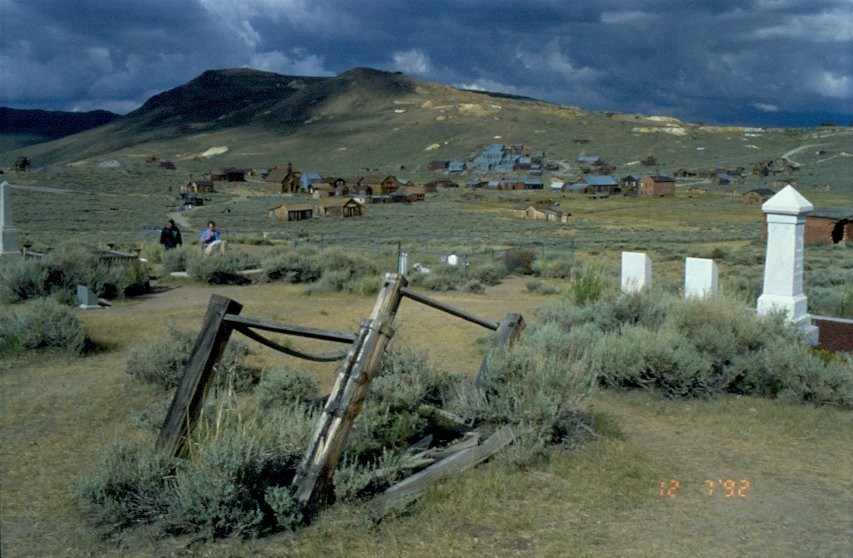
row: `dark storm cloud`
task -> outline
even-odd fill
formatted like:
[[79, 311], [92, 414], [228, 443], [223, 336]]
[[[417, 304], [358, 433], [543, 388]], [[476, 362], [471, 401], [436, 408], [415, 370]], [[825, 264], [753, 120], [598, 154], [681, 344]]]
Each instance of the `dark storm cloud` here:
[[112, 1], [0, 0], [2, 35], [0, 42], [0, 104], [23, 107], [131, 110], [154, 93], [184, 83], [205, 69], [244, 66], [290, 74], [331, 75], [359, 65], [392, 69], [452, 85], [521, 94], [590, 109], [661, 114], [711, 122], [788, 123], [814, 124], [818, 114], [849, 118], [853, 104], [853, 4], [848, 0], [612, 0], [596, 1], [436, 0], [429, 2], [394, 0], [152, 0]]

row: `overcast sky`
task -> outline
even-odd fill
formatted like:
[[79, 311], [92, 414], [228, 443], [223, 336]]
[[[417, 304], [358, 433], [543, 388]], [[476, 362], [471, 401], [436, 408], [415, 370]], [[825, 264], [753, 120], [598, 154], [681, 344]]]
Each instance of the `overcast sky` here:
[[187, 82], [206, 69], [248, 67], [292, 75], [335, 75], [358, 65], [398, 71], [420, 78], [456, 86], [524, 95], [591, 110], [669, 115], [695, 122], [790, 126], [817, 125], [828, 119], [847, 126], [853, 118], [853, 0], [184, 0], [0, 0], [0, 106], [62, 110], [107, 109], [121, 114], [135, 109], [152, 95]]

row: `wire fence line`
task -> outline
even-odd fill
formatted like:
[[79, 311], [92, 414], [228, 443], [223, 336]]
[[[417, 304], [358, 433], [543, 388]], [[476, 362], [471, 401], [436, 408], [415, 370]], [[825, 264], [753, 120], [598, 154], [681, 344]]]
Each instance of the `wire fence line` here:
[[[394, 233], [381, 238], [362, 235], [331, 235], [323, 234], [300, 237], [286, 236], [293, 246], [314, 246], [318, 248], [341, 247], [352, 253], [361, 255], [384, 262], [389, 269], [400, 271], [437, 266], [457, 266], [462, 274], [466, 275], [468, 269], [489, 263], [504, 262], [515, 253], [528, 251], [531, 258], [547, 260], [561, 260], [573, 266], [575, 259], [576, 244], [573, 239], [559, 238], [545, 238], [529, 239], [506, 236], [493, 236], [477, 238], [455, 235]], [[264, 233], [264, 239], [284, 238], [273, 233]]]

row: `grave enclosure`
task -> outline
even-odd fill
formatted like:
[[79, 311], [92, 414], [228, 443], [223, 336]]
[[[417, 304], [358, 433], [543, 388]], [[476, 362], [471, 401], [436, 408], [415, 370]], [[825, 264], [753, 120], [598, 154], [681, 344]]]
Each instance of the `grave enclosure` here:
[[[298, 358], [320, 362], [342, 361], [331, 392], [291, 485], [305, 517], [309, 518], [333, 498], [333, 473], [344, 448], [354, 419], [358, 415], [372, 379], [382, 365], [386, 347], [394, 335], [393, 320], [404, 297], [497, 332], [470, 389], [477, 393], [488, 373], [487, 359], [490, 353], [502, 347], [511, 346], [524, 326], [522, 315], [509, 313], [499, 322], [481, 318], [408, 289], [404, 275], [388, 273], [385, 277], [371, 314], [362, 321], [357, 334], [249, 319], [239, 316], [243, 305], [220, 295], [212, 295], [202, 326], [156, 442], [156, 449], [166, 457], [180, 457], [190, 434], [199, 418], [204, 400], [212, 379], [215, 364], [221, 356], [232, 332], [237, 331], [266, 346]], [[513, 428], [505, 425], [480, 443], [481, 433], [475, 433], [434, 452], [431, 465], [389, 488], [369, 502], [368, 507], [375, 518], [381, 518], [391, 505], [408, 502], [422, 494], [430, 484], [450, 474], [458, 473], [486, 459], [514, 440]], [[318, 354], [306, 353], [275, 342], [259, 334], [255, 330], [269, 331], [351, 345], [348, 350]], [[436, 413], [453, 420], [449, 413], [435, 408]]]

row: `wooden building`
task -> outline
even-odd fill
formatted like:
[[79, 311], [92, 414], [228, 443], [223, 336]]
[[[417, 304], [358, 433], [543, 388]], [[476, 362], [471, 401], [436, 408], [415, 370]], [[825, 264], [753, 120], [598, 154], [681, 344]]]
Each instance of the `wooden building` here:
[[550, 205], [538, 204], [523, 204], [515, 207], [514, 212], [514, 216], [521, 219], [538, 220], [560, 223], [568, 223], [572, 212], [565, 212], [553, 209]]
[[269, 216], [271, 219], [287, 221], [296, 221], [312, 219], [315, 213], [315, 208], [313, 204], [299, 202], [301, 203], [286, 203], [274, 208], [269, 211]]
[[744, 203], [749, 204], [763, 204], [777, 193], [771, 189], [763, 188], [746, 191], [743, 195]]
[[222, 175], [225, 181], [230, 182], [244, 182], [247, 170], [245, 169], [233, 167], [226, 167], [222, 169]]
[[289, 162], [286, 168], [282, 168], [277, 166], [272, 169], [264, 179], [265, 185], [269, 191], [280, 193], [294, 193], [300, 191], [301, 185], [299, 171], [294, 170]]
[[213, 180], [191, 180], [191, 181], [181, 186], [181, 193], [211, 193], [215, 192]]
[[663, 197], [675, 197], [675, 180], [671, 177], [656, 175], [652, 176], [645, 176], [641, 178], [638, 192], [640, 197], [652, 197], [656, 198]]
[[364, 215], [364, 207], [352, 198], [336, 197], [324, 198], [318, 203], [317, 214], [324, 217], [331, 217], [346, 218], [360, 216]]
[[817, 209], [806, 215], [804, 242], [812, 244], [842, 244], [853, 240], [853, 208], [849, 209]]

